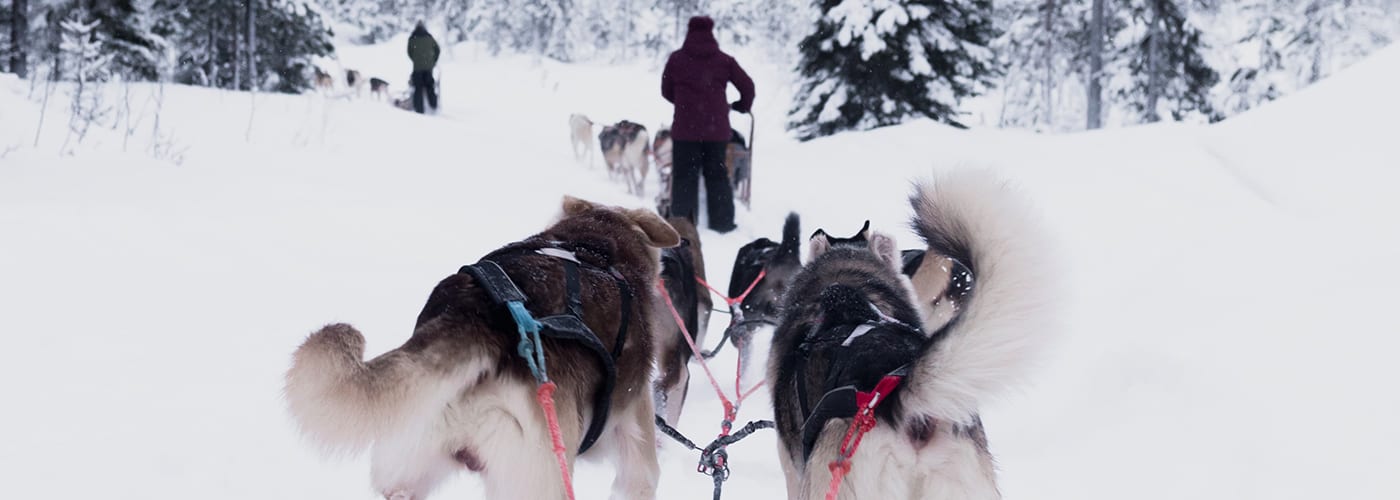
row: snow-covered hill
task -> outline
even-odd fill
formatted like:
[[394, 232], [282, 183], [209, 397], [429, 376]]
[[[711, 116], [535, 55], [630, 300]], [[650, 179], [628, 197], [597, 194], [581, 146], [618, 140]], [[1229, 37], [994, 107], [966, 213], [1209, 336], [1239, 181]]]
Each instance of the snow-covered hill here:
[[[0, 373], [7, 404], [0, 416], [0, 460], [13, 496], [24, 498], [371, 498], [365, 457], [324, 461], [294, 434], [280, 397], [281, 379], [293, 348], [312, 330], [330, 321], [350, 321], [365, 331], [373, 354], [407, 339], [414, 316], [437, 280], [499, 245], [536, 232], [551, 218], [565, 193], [611, 203], [650, 207], [569, 156], [566, 115], [580, 111], [603, 123], [628, 118], [653, 128], [670, 119], [652, 66], [572, 66], [523, 58], [490, 58], [462, 45], [445, 62], [443, 115], [425, 118], [370, 101], [320, 96], [249, 95], [167, 86], [160, 127], [182, 163], [150, 158], [151, 86], [131, 87], [137, 131], [122, 149], [125, 126], [96, 130], [72, 156], [58, 156], [67, 124], [63, 98], [54, 97], [34, 148], [39, 112], [27, 83], [0, 78], [0, 336], [9, 356]], [[803, 214], [803, 228], [850, 232], [867, 218], [913, 247], [905, 198], [911, 178], [958, 166], [992, 168], [1014, 181], [1043, 212], [1063, 267], [1065, 328], [1032, 386], [985, 411], [1006, 498], [1393, 498], [1400, 495], [1400, 428], [1394, 425], [1400, 364], [1390, 362], [1400, 329], [1390, 310], [1400, 291], [1400, 238], [1392, 228], [1399, 154], [1389, 121], [1400, 109], [1388, 82], [1400, 81], [1400, 49], [1390, 49], [1300, 94], [1216, 126], [1151, 126], [1058, 137], [988, 130], [959, 131], [924, 122], [802, 143], [787, 139], [781, 125], [788, 103], [786, 69], [745, 58], [758, 85], [753, 211], [739, 214], [740, 229], [728, 235], [702, 233], [712, 279], [723, 287], [737, 247], [757, 236], [775, 237], [788, 210]], [[725, 498], [775, 498], [783, 494], [772, 434], [761, 434], [731, 449], [734, 471]], [[661, 498], [709, 498], [708, 479], [695, 473], [693, 455], [669, 446], [663, 455]], [[408, 71], [398, 42], [342, 51], [342, 62], [397, 83]], [[680, 428], [700, 437], [716, 430], [719, 406], [699, 376]], [[605, 499], [612, 466], [586, 463], [577, 472], [580, 498]], [[464, 474], [437, 497], [477, 498], [478, 482]], [[742, 419], [768, 417], [766, 394], [745, 407]]]

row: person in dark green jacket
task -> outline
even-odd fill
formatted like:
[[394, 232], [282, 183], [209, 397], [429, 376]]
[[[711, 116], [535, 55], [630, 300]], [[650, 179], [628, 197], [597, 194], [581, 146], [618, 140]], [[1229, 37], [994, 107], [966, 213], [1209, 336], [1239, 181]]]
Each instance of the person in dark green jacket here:
[[413, 64], [413, 71], [411, 75], [411, 84], [414, 88], [413, 95], [413, 107], [419, 113], [425, 113], [424, 98], [426, 97], [428, 105], [435, 111], [438, 107], [438, 97], [432, 72], [440, 54], [440, 47], [420, 20], [408, 40], [407, 52]]

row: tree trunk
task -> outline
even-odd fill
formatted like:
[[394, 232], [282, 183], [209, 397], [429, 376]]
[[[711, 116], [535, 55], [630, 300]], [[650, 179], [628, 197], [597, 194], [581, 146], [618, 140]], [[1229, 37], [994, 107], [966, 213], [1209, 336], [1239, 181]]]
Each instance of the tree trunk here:
[[1053, 127], [1053, 90], [1055, 85], [1054, 64], [1054, 44], [1057, 34], [1054, 29], [1056, 9], [1057, 9], [1056, 0], [1046, 0], [1044, 7], [1043, 28], [1043, 34], [1045, 42], [1044, 61], [1044, 78], [1042, 84], [1042, 96], [1044, 116], [1043, 120], [1047, 127]]
[[247, 30], [246, 39], [247, 75], [250, 90], [255, 92], [259, 90], [259, 84], [260, 80], [256, 64], [257, 39], [256, 34], [255, 11], [255, 2], [258, 0], [247, 0], [245, 3], [245, 23]]
[[1146, 112], [1144, 118], [1146, 122], [1153, 123], [1161, 120], [1156, 107], [1163, 90], [1163, 38], [1165, 34], [1165, 23], [1163, 17], [1163, 0], [1152, 0], [1152, 18], [1148, 32], [1148, 61], [1147, 70], [1149, 74], [1147, 93]]
[[206, 86], [213, 88], [217, 88], [218, 84], [218, 46], [215, 34], [217, 30], [217, 26], [212, 19], [208, 26], [207, 40], [206, 69]]
[[1103, 66], [1104, 34], [1104, 0], [1093, 0], [1090, 30], [1089, 56], [1090, 62], [1087, 103], [1087, 119], [1086, 128], [1091, 130], [1101, 128], [1102, 112], [1102, 90], [1101, 81]]
[[634, 21], [632, 15], [632, 0], [623, 0], [623, 18], [624, 26], [623, 55], [624, 59], [630, 58], [630, 50], [633, 34], [633, 27]]
[[[231, 3], [229, 6], [230, 11], [229, 21], [230, 25], [229, 34], [231, 42], [232, 64], [233, 75], [232, 90], [242, 90], [242, 50], [243, 48], [239, 22], [240, 22], [237, 3]], [[243, 3], [248, 3], [252, 0], [242, 0]]]
[[12, 0], [11, 23], [11, 47], [10, 70], [22, 79], [27, 78], [27, 50], [26, 43], [28, 39], [28, 0]]

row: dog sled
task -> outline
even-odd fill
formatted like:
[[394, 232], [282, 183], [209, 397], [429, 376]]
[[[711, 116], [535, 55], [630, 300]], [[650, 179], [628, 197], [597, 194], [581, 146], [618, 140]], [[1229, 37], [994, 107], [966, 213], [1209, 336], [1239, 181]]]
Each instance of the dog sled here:
[[[751, 116], [749, 135], [747, 139], [738, 131], [731, 128], [731, 136], [727, 145], [724, 163], [730, 180], [730, 185], [735, 199], [741, 202], [746, 209], [751, 208], [751, 156], [754, 131], [754, 123]], [[656, 198], [657, 212], [664, 217], [671, 217], [672, 177], [673, 160], [671, 156], [671, 147], [670, 129], [662, 128], [657, 134], [652, 150], [662, 188]]]
[[[406, 90], [399, 92], [396, 97], [391, 97], [390, 102], [394, 107], [405, 111], [414, 112], [413, 98], [414, 86], [411, 77]], [[434, 82], [434, 91], [438, 99], [438, 108], [425, 107], [425, 111], [430, 111], [426, 114], [435, 114], [442, 108], [442, 95], [441, 88], [442, 76], [442, 71], [438, 71], [433, 74]]]
[[726, 150], [725, 163], [729, 176], [735, 199], [743, 203], [746, 209], [750, 208], [751, 190], [751, 150], [749, 145], [752, 141], [753, 131], [751, 126], [748, 143], [737, 130], [731, 129], [732, 134]]

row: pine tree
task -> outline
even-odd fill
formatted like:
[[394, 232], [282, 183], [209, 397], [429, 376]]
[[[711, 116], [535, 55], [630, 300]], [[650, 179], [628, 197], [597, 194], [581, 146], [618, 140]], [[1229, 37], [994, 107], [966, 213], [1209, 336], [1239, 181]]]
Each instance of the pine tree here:
[[1224, 112], [1233, 114], [1241, 112], [1278, 97], [1293, 88], [1292, 84], [1280, 78], [1284, 72], [1284, 58], [1283, 49], [1290, 30], [1290, 6], [1275, 0], [1255, 0], [1239, 7], [1238, 14], [1248, 20], [1245, 36], [1238, 40], [1240, 44], [1257, 46], [1252, 62], [1240, 66], [1232, 72], [1228, 82], [1229, 95], [1225, 99]]
[[1229, 92], [1225, 99], [1226, 110], [1235, 113], [1243, 111], [1311, 84], [1356, 61], [1392, 40], [1400, 30], [1394, 9], [1395, 2], [1387, 0], [1253, 0], [1237, 8], [1237, 15], [1249, 20], [1237, 42], [1254, 50], [1241, 58], [1229, 81]]
[[178, 48], [175, 76], [177, 82], [223, 88], [235, 88], [234, 73], [236, 67], [248, 67], [248, 56], [256, 62], [253, 75], [243, 74], [244, 78], [261, 89], [287, 93], [297, 93], [311, 88], [312, 57], [329, 55], [333, 50], [330, 40], [331, 33], [324, 25], [319, 15], [304, 2], [289, 0], [252, 0], [252, 18], [257, 40], [251, 44], [253, 51], [239, 58], [239, 37], [233, 36], [240, 26], [247, 30], [248, 5], [220, 0], [157, 0], [169, 7], [172, 21], [177, 27], [174, 43]]
[[1391, 10], [1392, 4], [1387, 0], [1293, 0], [1284, 3], [1292, 5], [1293, 15], [1288, 37], [1283, 48], [1283, 58], [1291, 61], [1306, 61], [1298, 75], [1304, 85], [1313, 83], [1358, 60], [1378, 48], [1388, 44], [1395, 38], [1397, 21]]
[[821, 16], [813, 32], [801, 42], [800, 88], [789, 116], [789, 127], [802, 141], [846, 130], [863, 130], [900, 123], [913, 118], [928, 118], [960, 127], [957, 108], [961, 98], [976, 95], [991, 83], [998, 71], [989, 44], [995, 34], [991, 19], [991, 0], [818, 0]]
[[1079, 61], [1087, 58], [1089, 46], [1086, 34], [1087, 12], [1082, 3], [1071, 0], [1012, 0], [997, 11], [1005, 27], [995, 45], [1003, 60], [1005, 76], [1000, 85], [1004, 96], [1002, 114], [999, 121], [1001, 126], [1026, 126], [1042, 129], [1063, 128], [1071, 110], [1058, 110], [1066, 105], [1059, 94], [1069, 88], [1080, 88], [1073, 69]]
[[257, 22], [259, 39], [256, 46], [259, 76], [268, 90], [286, 93], [298, 93], [312, 88], [312, 57], [330, 55], [335, 50], [330, 40], [331, 33], [324, 25], [319, 15], [304, 3], [287, 0], [267, 0], [265, 8], [258, 11]]
[[1168, 111], [1174, 120], [1183, 120], [1189, 116], [1200, 115], [1213, 120], [1222, 117], [1214, 110], [1209, 94], [1212, 88], [1219, 80], [1218, 73], [1205, 62], [1202, 53], [1206, 48], [1201, 31], [1190, 24], [1177, 2], [1170, 0], [1129, 0], [1128, 13], [1143, 35], [1124, 49], [1120, 57], [1127, 61], [1127, 67], [1131, 75], [1131, 82], [1125, 87], [1119, 89], [1118, 94], [1145, 122], [1159, 122], [1163, 110]]
[[100, 84], [110, 77], [110, 67], [116, 53], [111, 50], [102, 30], [98, 29], [103, 21], [93, 18], [83, 7], [72, 10], [60, 24], [62, 35], [60, 49], [65, 55], [63, 60], [67, 65], [66, 74], [72, 75], [74, 82], [70, 111], [69, 132], [65, 139], [63, 150], [71, 152], [71, 141], [75, 138], [81, 144], [92, 124], [103, 119], [110, 110], [104, 105]]
[[8, 26], [10, 35], [9, 39], [10, 43], [8, 52], [9, 60], [9, 70], [21, 78], [28, 78], [28, 49], [29, 27], [29, 9], [27, 0], [12, 0], [11, 9], [7, 12], [8, 16], [5, 23], [0, 26]]

